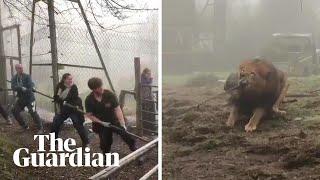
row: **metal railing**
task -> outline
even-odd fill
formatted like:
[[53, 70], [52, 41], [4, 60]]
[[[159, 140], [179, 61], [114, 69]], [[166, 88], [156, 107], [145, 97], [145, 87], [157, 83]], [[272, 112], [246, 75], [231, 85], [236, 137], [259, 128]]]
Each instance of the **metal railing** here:
[[158, 119], [157, 121], [158, 113], [158, 86], [152, 85], [147, 85], [141, 84], [141, 89], [148, 89], [146, 90], [153, 94], [147, 99], [141, 96], [141, 104], [140, 109], [142, 116], [141, 114], [142, 128], [143, 134], [156, 135], [157, 135], [158, 131], [157, 132], [158, 126]]
[[[153, 149], [157, 147], [159, 139], [157, 138], [148, 143], [135, 151], [126, 156], [119, 161], [119, 166], [111, 166], [105, 169], [90, 177], [89, 179], [95, 179], [93, 180], [100, 179], [104, 179], [109, 178], [119, 171], [120, 170], [125, 166], [132, 162], [136, 160], [140, 157], [144, 155]], [[145, 179], [150, 176], [157, 172], [157, 166], [153, 168], [150, 171], [144, 175], [141, 179]]]

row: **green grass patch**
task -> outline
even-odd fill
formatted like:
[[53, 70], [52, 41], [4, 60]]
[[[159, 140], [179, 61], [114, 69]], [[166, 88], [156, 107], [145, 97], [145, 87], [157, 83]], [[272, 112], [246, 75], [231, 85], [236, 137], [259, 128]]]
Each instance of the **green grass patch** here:
[[200, 79], [201, 81], [206, 80], [210, 83], [210, 81], [220, 79], [226, 79], [230, 73], [231, 72], [196, 72], [196, 73], [180, 75], [164, 75], [163, 78], [163, 84], [166, 85], [182, 86], [187, 84], [190, 82], [188, 81], [196, 80], [196, 81]]
[[17, 179], [17, 177], [20, 179], [30, 179], [30, 174], [24, 169], [18, 167], [14, 164], [13, 159], [13, 154], [15, 150], [19, 148], [19, 146], [13, 141], [10, 138], [6, 137], [0, 137], [0, 175], [1, 179], [5, 180], [8, 179], [8, 180]]
[[289, 88], [289, 92], [301, 92], [313, 90], [318, 89], [320, 89], [320, 75], [311, 75], [313, 76], [303, 77], [289, 77], [289, 84], [290, 84]]

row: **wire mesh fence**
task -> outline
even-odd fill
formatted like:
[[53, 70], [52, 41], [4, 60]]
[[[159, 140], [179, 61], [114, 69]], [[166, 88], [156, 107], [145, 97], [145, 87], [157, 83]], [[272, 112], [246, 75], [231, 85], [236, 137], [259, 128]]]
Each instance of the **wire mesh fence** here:
[[[104, 62], [108, 71], [117, 94], [123, 89], [134, 90], [134, 57], [140, 57], [142, 62], [142, 67], [149, 67], [153, 72], [155, 85], [157, 83], [158, 45], [158, 40], [157, 11], [153, 11], [147, 20], [143, 19], [139, 25], [136, 25], [127, 32], [108, 31], [99, 29], [92, 29], [101, 52]], [[88, 79], [92, 77], [99, 77], [103, 79], [105, 87], [109, 88], [107, 80], [103, 70], [99, 69], [94, 69], [74, 67], [70, 67], [67, 65], [76, 65], [92, 67], [102, 67], [95, 49], [87, 29], [83, 26], [74, 26], [72, 25], [56, 24], [57, 36], [58, 55], [59, 69], [59, 78], [63, 74], [67, 72], [72, 74], [77, 85], [82, 99], [89, 94], [89, 89], [87, 83]], [[52, 71], [52, 67], [47, 65], [51, 63], [49, 28], [44, 25], [37, 25], [37, 29], [34, 33], [34, 38], [33, 53], [32, 57], [33, 61], [32, 76], [38, 90], [47, 94], [53, 95]], [[9, 31], [5, 35], [5, 47], [6, 55], [16, 56], [18, 47], [16, 40], [17, 36], [13, 33]], [[21, 36], [22, 62], [25, 67], [29, 67], [30, 33], [26, 33]], [[38, 106], [50, 112], [54, 111], [53, 103], [47, 98], [37, 95], [36, 97]], [[126, 100], [126, 113], [135, 113], [134, 105], [136, 100], [132, 97]], [[10, 72], [8, 72], [8, 78], [10, 78]]]

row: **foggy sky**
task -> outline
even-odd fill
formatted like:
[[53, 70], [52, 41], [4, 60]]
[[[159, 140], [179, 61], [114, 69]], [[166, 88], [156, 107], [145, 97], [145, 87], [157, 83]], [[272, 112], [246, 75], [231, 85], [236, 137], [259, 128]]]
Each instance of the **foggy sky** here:
[[[190, 0], [186, 1], [180, 0], [163, 0], [163, 7], [168, 9], [163, 9], [164, 14], [163, 23], [164, 28], [163, 41], [164, 57], [163, 62], [165, 71], [176, 64], [182, 64], [177, 61], [185, 61], [185, 68], [190, 68], [197, 67], [197, 71], [203, 67], [212, 66], [212, 69], [222, 67], [235, 67], [240, 61], [261, 55], [262, 51], [268, 44], [272, 38], [272, 33], [312, 33], [318, 49], [320, 47], [320, 1], [316, 0], [227, 0], [224, 17], [222, 15], [214, 17], [214, 6], [223, 0], [207, 0]], [[196, 52], [205, 56], [206, 52], [212, 54], [205, 57], [198, 55], [192, 59], [190, 55], [178, 58], [176, 52], [181, 52], [184, 50], [187, 52]], [[224, 41], [218, 43], [211, 40], [216, 38], [214, 32], [218, 32], [219, 39], [224, 39]], [[180, 9], [189, 9], [188, 13], [183, 12], [182, 10], [174, 11], [175, 7], [170, 6], [176, 6]], [[207, 42], [202, 40], [203, 44], [207, 43], [207, 46], [200, 46], [199, 40], [208, 38]], [[179, 46], [179, 42], [185, 46], [179, 50], [174, 48]], [[225, 21], [225, 27], [219, 27], [222, 23], [218, 20]], [[191, 51], [185, 44], [191, 43]], [[205, 8], [207, 2], [212, 5]], [[194, 11], [189, 10], [193, 6]], [[224, 34], [220, 32], [224, 29]], [[172, 54], [175, 54], [174, 58]]]

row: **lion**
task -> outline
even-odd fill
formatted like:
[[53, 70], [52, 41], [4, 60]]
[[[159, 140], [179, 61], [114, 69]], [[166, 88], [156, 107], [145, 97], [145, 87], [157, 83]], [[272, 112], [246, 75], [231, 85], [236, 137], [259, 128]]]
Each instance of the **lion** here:
[[239, 67], [239, 72], [236, 74], [231, 74], [227, 80], [225, 86], [225, 90], [229, 90], [231, 86], [237, 85], [238, 88], [230, 91], [231, 96], [230, 100], [231, 106], [231, 111], [227, 121], [226, 126], [233, 127], [238, 120], [244, 115], [248, 115], [251, 117], [248, 123], [246, 124], [245, 129], [246, 132], [252, 132], [256, 130], [259, 123], [262, 118], [270, 114], [284, 115], [287, 113], [279, 109], [280, 104], [285, 97], [289, 85], [287, 81], [287, 75], [282, 71], [278, 69], [271, 63], [265, 60], [259, 59], [255, 59], [242, 62]]

